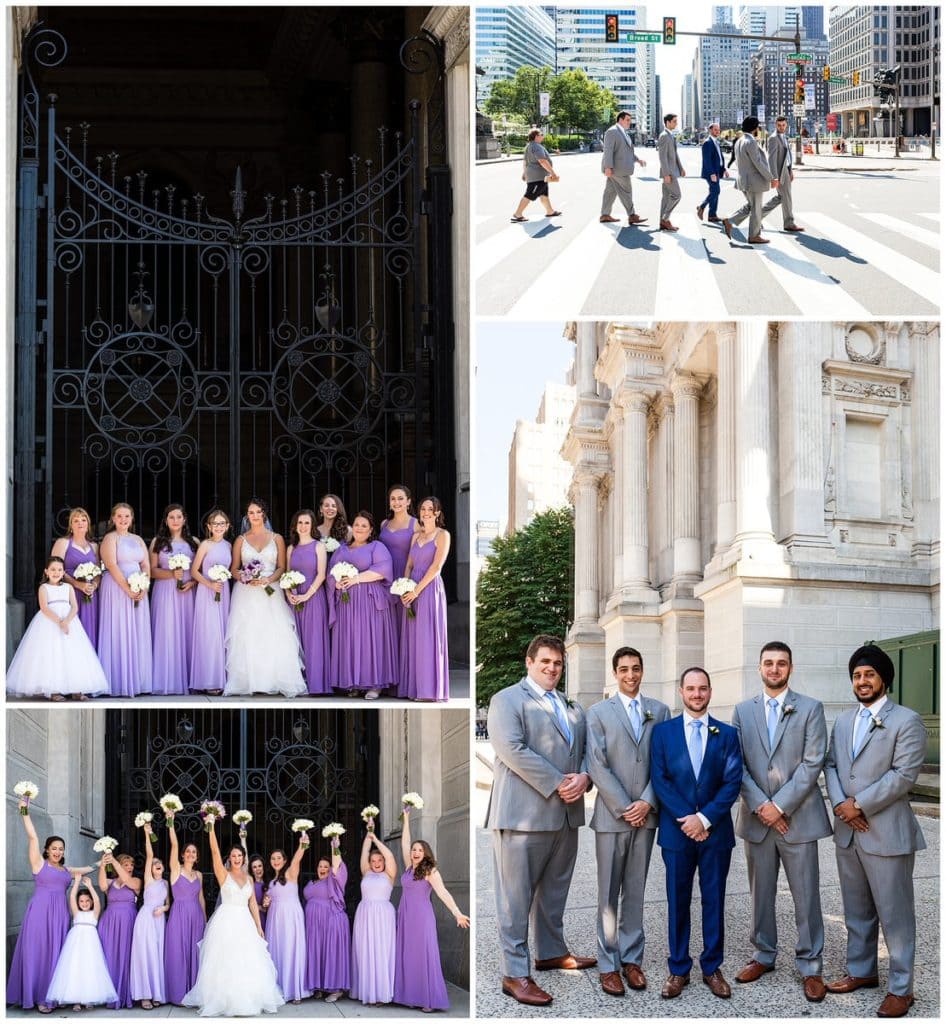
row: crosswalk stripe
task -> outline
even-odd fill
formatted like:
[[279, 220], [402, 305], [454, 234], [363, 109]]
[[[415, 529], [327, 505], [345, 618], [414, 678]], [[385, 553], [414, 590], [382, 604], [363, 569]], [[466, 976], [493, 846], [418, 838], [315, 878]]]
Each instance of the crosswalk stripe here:
[[703, 238], [692, 236], [700, 233], [700, 222], [694, 214], [678, 215], [681, 232], [672, 234], [665, 232], [655, 235], [661, 250], [659, 260], [654, 308], [655, 316], [691, 317], [710, 320], [724, 318], [729, 314], [716, 279]]
[[926, 297], [934, 303], [942, 288], [941, 276], [936, 272], [841, 222], [823, 213], [807, 212], [803, 216], [807, 224], [816, 229], [826, 238], [839, 241], [854, 254], [866, 260], [868, 264], [917, 294]]
[[941, 223], [941, 218], [940, 214], [936, 213], [928, 213], [924, 212], [918, 214], [918, 216], [931, 220], [937, 223]]
[[938, 250], [941, 244], [940, 233], [916, 226], [910, 223], [885, 213], [861, 213], [864, 218], [920, 243]]
[[561, 305], [566, 297], [573, 296], [578, 311], [609, 258], [614, 255], [618, 225], [608, 226], [593, 221], [584, 228], [573, 242], [541, 272], [534, 284], [525, 291], [507, 315], [519, 317], [540, 318], [547, 316], [550, 304]]
[[531, 220], [523, 224], [510, 225], [476, 246], [474, 261], [474, 265], [478, 277], [484, 274], [548, 227], [552, 222], [543, 217], [542, 219]]

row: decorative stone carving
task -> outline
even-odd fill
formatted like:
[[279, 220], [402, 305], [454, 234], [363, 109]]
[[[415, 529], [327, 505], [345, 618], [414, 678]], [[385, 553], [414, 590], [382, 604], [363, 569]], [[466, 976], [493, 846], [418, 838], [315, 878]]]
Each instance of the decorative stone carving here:
[[886, 344], [884, 340], [876, 337], [872, 328], [864, 325], [857, 324], [849, 326], [845, 338], [845, 349], [849, 359], [853, 362], [880, 365], [883, 361], [886, 349]]

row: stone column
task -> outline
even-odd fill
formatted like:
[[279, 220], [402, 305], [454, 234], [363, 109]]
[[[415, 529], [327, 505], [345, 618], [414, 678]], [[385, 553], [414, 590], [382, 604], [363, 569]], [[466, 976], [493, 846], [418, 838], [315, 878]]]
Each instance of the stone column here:
[[598, 567], [599, 540], [598, 535], [598, 486], [602, 474], [580, 467], [575, 471], [572, 498], [575, 510], [575, 622], [584, 625], [596, 624], [599, 612]]
[[673, 468], [673, 580], [695, 581], [701, 577], [699, 494], [699, 397], [703, 386], [696, 378], [687, 374], [677, 374], [671, 383], [674, 403]]
[[624, 473], [623, 452], [625, 444], [623, 433], [623, 411], [618, 403], [611, 403], [611, 414], [613, 421], [610, 443], [613, 482], [611, 487], [610, 502], [612, 513], [611, 549], [613, 558], [611, 575], [612, 583], [612, 593], [619, 590], [623, 576], [623, 528], [626, 491]]
[[913, 428], [913, 493], [915, 512], [915, 527], [914, 554], [930, 554], [934, 546], [938, 546], [939, 505], [938, 501], [939, 433], [938, 399], [940, 330], [936, 324], [915, 323], [910, 328], [914, 372], [911, 408]]
[[582, 321], [577, 324], [577, 357], [576, 361], [577, 377], [577, 396], [579, 401], [583, 398], [597, 398], [597, 383], [595, 379], [595, 366], [597, 359], [596, 332], [596, 326], [594, 322]]
[[771, 476], [769, 459], [772, 444], [770, 371], [768, 325], [765, 321], [739, 322], [736, 327], [736, 401], [735, 416], [736, 484], [736, 541], [743, 545], [774, 544], [771, 502]]
[[650, 589], [648, 565], [648, 513], [647, 416], [653, 395], [643, 391], [630, 391], [621, 396], [620, 401], [623, 411], [622, 447], [622, 486], [624, 501], [622, 525], [623, 541], [623, 570], [621, 581], [624, 590]]
[[736, 531], [735, 468], [734, 451], [735, 447], [735, 325], [728, 325], [717, 332], [717, 365], [716, 460], [717, 490], [717, 554], [723, 553], [731, 544]]

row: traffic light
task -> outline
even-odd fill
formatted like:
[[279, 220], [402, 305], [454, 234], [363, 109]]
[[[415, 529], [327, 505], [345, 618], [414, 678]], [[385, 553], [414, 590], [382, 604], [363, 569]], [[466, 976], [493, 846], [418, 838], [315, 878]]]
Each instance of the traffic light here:
[[799, 104], [804, 103], [805, 99], [805, 95], [804, 86], [805, 84], [803, 79], [797, 79], [795, 85], [794, 103]]
[[663, 43], [666, 45], [675, 45], [676, 40], [675, 33], [675, 17], [663, 17]]
[[831, 76], [830, 73], [830, 66], [823, 66], [823, 81], [828, 82]]
[[614, 43], [619, 42], [619, 18], [618, 14], [605, 14], [605, 38], [607, 43]]
[[856, 70], [852, 74], [852, 82], [853, 86], [860, 86], [860, 72]]

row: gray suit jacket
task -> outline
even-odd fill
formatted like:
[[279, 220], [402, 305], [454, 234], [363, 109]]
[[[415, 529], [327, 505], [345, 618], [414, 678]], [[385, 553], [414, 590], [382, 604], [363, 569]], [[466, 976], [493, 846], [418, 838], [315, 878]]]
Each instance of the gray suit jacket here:
[[751, 842], [761, 842], [770, 830], [753, 812], [765, 801], [772, 800], [789, 820], [789, 830], [783, 839], [789, 843], [805, 843], [831, 835], [831, 827], [824, 801], [817, 783], [824, 764], [827, 748], [827, 732], [823, 705], [818, 701], [789, 689], [785, 696], [782, 716], [777, 727], [772, 752], [769, 745], [764, 692], [738, 704], [734, 710], [732, 723], [739, 732], [744, 764], [744, 771], [735, 827], [737, 835]]
[[745, 132], [737, 141], [735, 145], [737, 172], [740, 189], [745, 192], [764, 192], [770, 189], [773, 177], [766, 157], [751, 133]]
[[570, 745], [549, 703], [537, 697], [524, 677], [520, 682], [493, 695], [488, 714], [488, 733], [495, 753], [494, 775], [486, 821], [486, 828], [528, 831], [557, 831], [567, 824], [575, 829], [585, 823], [584, 799], [567, 805], [555, 791], [566, 774], [585, 771], [585, 715], [579, 704], [569, 703], [567, 715], [572, 737]]
[[660, 163], [659, 173], [662, 178], [669, 175], [675, 178], [679, 177], [684, 171], [678, 154], [676, 141], [673, 135], [669, 130], [665, 129], [658, 137], [657, 147]]
[[636, 154], [634, 144], [620, 126], [616, 124], [610, 127], [604, 134], [601, 166], [602, 172], [610, 168], [617, 174], [632, 175], [636, 165]]
[[650, 741], [654, 726], [670, 717], [669, 707], [659, 701], [646, 697], [640, 697], [644, 718], [640, 741], [635, 740], [628, 715], [619, 696], [615, 695], [594, 705], [587, 712], [587, 768], [597, 790], [596, 799], [590, 825], [593, 830], [604, 832], [626, 832], [634, 828], [620, 817], [629, 805], [640, 798], [646, 801], [655, 809], [647, 817], [645, 828], [657, 829], [657, 800], [650, 782]]
[[774, 133], [767, 139], [767, 150], [768, 164], [774, 178], [789, 180], [790, 166], [788, 157], [786, 153], [786, 143], [789, 147], [792, 143], [785, 137]]
[[[854, 797], [867, 819], [870, 827], [867, 833], [856, 833], [859, 845], [864, 852], [884, 856], [902, 855], [926, 848], [926, 843], [909, 803], [909, 791], [916, 780], [925, 757], [927, 734], [919, 715], [912, 710], [893, 703], [889, 698], [879, 713], [883, 727], [872, 729], [856, 758], [852, 756], [853, 727], [860, 706], [844, 711], [835, 722], [830, 740], [825, 772], [830, 804], [835, 807], [849, 797]], [[850, 845], [856, 832], [835, 816], [834, 836], [836, 844], [843, 847]]]

